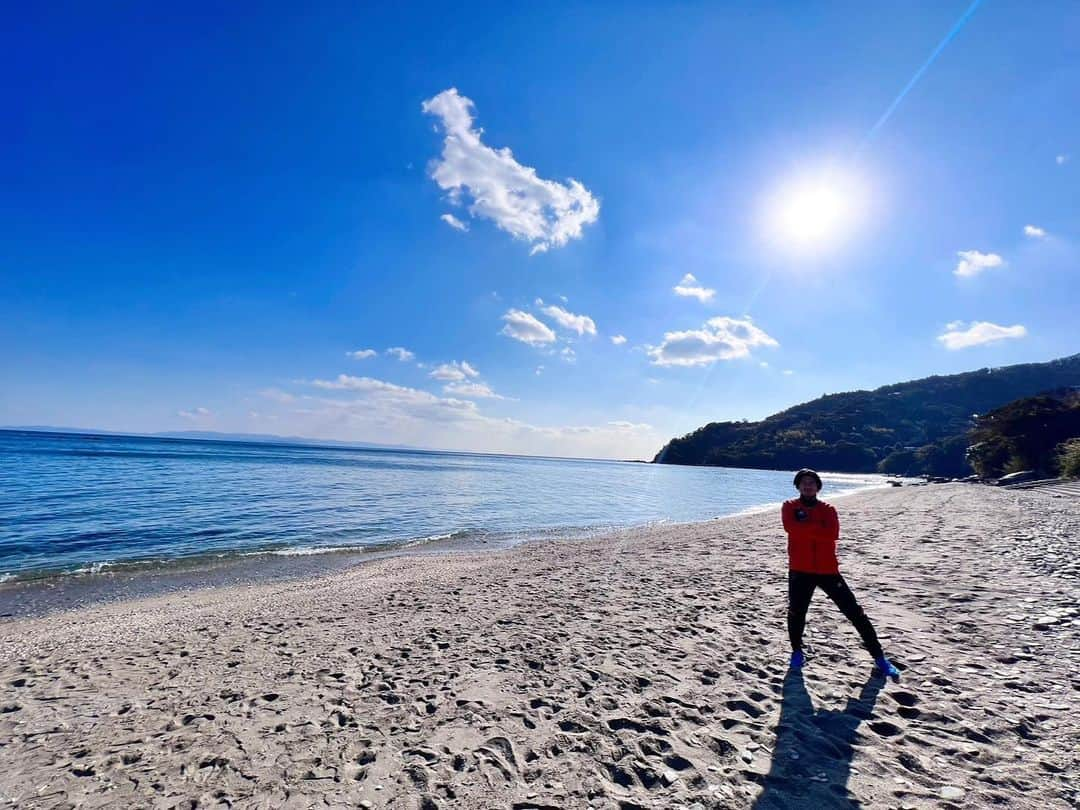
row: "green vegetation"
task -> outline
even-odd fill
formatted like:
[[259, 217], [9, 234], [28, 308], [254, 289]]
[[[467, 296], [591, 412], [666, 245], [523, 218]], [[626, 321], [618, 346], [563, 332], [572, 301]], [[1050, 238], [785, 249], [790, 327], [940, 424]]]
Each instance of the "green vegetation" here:
[[1073, 438], [1059, 444], [1057, 454], [1059, 475], [1068, 478], [1080, 478], [1080, 438]]
[[[1047, 476], [1057, 475], [1065, 463], [1077, 463], [1080, 452], [1080, 398], [1080, 392], [1068, 388], [1012, 402], [981, 417], [970, 435], [969, 461], [978, 475], [988, 478], [996, 478], [1010, 473], [1031, 470]], [[1070, 461], [1068, 447], [1071, 441], [1074, 448]]]
[[[779, 469], [794, 469], [805, 466], [840, 472], [882, 472], [899, 475], [926, 474], [959, 477], [970, 475], [973, 469], [966, 456], [971, 430], [991, 428], [979, 416], [1005, 404], [1045, 392], [1080, 388], [1080, 354], [1046, 363], [1017, 365], [925, 379], [885, 386], [879, 389], [828, 395], [793, 407], [758, 422], [713, 422], [683, 437], [671, 440], [653, 460], [659, 463]], [[1004, 460], [998, 457], [1002, 443], [992, 441], [983, 470], [1018, 464], [1030, 458], [1026, 445], [1015, 452], [1011, 444]], [[1024, 424], [1039, 431], [1034, 421]], [[1060, 436], [1055, 445], [1072, 436]]]

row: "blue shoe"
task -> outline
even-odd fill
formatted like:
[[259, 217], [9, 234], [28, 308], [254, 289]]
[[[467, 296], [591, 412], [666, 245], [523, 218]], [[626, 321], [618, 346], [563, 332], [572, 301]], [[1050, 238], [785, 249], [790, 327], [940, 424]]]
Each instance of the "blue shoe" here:
[[895, 681], [898, 681], [900, 676], [900, 671], [885, 657], [883, 656], [875, 661], [877, 668], [883, 676], [890, 678]]
[[790, 668], [797, 671], [801, 670], [805, 662], [805, 655], [801, 650], [797, 650], [792, 653], [790, 663]]

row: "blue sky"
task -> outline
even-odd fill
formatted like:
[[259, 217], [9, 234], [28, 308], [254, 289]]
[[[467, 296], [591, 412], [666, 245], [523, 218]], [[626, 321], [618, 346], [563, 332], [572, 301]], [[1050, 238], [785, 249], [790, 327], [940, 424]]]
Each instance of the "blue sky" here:
[[1080, 286], [1080, 6], [1070, 0], [1032, 4], [984, 1], [873, 136], [870, 130], [971, 3], [550, 4], [518, 11], [492, 4], [409, 6], [371, 4], [112, 6], [17, 11], [2, 36], [5, 130], [1, 159], [0, 424], [45, 424], [138, 431], [190, 429], [259, 432], [461, 449], [649, 459], [664, 440], [714, 420], [756, 418], [826, 393], [990, 366], [1050, 359], [1077, 352], [1076, 303]]

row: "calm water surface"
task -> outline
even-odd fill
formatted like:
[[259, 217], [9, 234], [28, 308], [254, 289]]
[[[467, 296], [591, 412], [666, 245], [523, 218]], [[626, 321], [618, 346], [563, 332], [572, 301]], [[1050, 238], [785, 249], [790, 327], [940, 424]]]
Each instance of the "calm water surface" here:
[[[201, 559], [248, 555], [299, 555], [396, 550], [452, 543], [456, 549], [503, 547], [525, 540], [570, 536], [646, 523], [695, 521], [728, 515], [792, 497], [791, 473], [783, 472], [437, 452], [317, 447], [303, 445], [0, 431], [0, 581], [175, 564]], [[882, 483], [878, 476], [825, 475], [828, 495]]]

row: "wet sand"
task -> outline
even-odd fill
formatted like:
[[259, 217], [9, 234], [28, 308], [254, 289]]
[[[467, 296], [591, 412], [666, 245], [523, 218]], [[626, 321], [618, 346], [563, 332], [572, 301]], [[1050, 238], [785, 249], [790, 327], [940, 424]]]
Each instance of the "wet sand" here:
[[281, 583], [222, 585], [0, 622], [0, 802], [19, 807], [228, 807], [558, 808], [883, 807], [1076, 807], [1080, 793], [1080, 590], [1080, 503], [1069, 497], [951, 484], [868, 492], [840, 499], [842, 569], [903, 674], [898, 684], [876, 677], [855, 632], [819, 592], [808, 614], [808, 663], [801, 677], [787, 672], [785, 541], [775, 513], [614, 534], [591, 540], [536, 543], [492, 553], [390, 558]]

